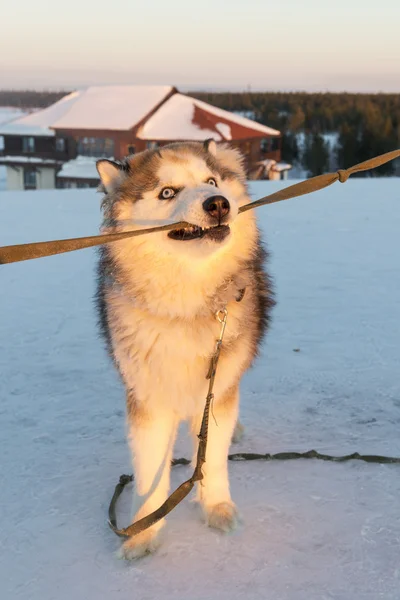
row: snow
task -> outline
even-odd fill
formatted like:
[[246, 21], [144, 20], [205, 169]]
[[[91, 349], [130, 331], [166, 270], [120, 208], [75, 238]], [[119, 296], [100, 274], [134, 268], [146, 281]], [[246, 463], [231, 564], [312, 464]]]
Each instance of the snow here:
[[0, 135], [15, 135], [30, 136], [51, 137], [55, 137], [55, 132], [45, 126], [30, 124], [24, 120], [25, 118], [14, 122], [8, 123], [0, 127]]
[[[145, 140], [165, 140], [172, 139], [200, 141], [212, 137], [217, 141], [224, 139], [213, 129], [201, 128], [193, 119], [196, 107], [209, 114], [254, 131], [256, 136], [260, 137], [260, 132], [268, 136], [279, 135], [279, 131], [263, 125], [234, 113], [223, 110], [188, 96], [177, 93], [167, 100], [144, 124], [138, 132], [138, 137]], [[232, 135], [228, 124], [222, 122], [215, 125], [223, 137], [227, 133], [226, 139], [232, 139]]]
[[6, 107], [0, 106], [0, 124], [3, 124], [9, 122], [13, 120], [21, 117], [25, 115], [26, 113], [20, 109], [16, 107]]
[[[337, 170], [339, 167], [336, 155], [336, 150], [339, 138], [339, 132], [326, 132], [321, 134], [327, 147], [329, 155], [328, 162], [328, 170], [331, 172]], [[297, 142], [300, 153], [300, 163], [302, 162], [306, 141], [306, 133], [303, 131], [296, 133]], [[293, 165], [292, 178], [307, 178], [307, 169], [305, 169], [298, 163]]]
[[222, 141], [222, 136], [216, 133], [214, 129], [200, 128], [200, 126], [193, 122], [193, 118], [195, 109], [195, 100], [180, 94], [175, 94], [161, 106], [156, 113], [149, 118], [139, 130], [137, 135], [140, 139], [147, 140], [183, 140], [202, 141], [211, 137], [217, 141]]
[[96, 86], [90, 87], [80, 93], [79, 97], [69, 110], [52, 124], [57, 129], [84, 129], [129, 130], [141, 120], [173, 90], [171, 86], [128, 86]]
[[59, 178], [71, 178], [94, 179], [100, 179], [96, 167], [96, 161], [99, 159], [85, 156], [77, 156], [77, 158], [68, 162], [64, 163], [61, 169], [56, 176]]
[[16, 155], [7, 155], [1, 157], [1, 160], [5, 162], [13, 163], [17, 162], [18, 163], [41, 164], [53, 164], [58, 161], [55, 159], [45, 159], [38, 157], [34, 156]]
[[0, 135], [26, 135], [52, 137], [56, 134], [50, 128], [52, 124], [63, 112], [67, 110], [76, 99], [80, 92], [73, 92], [47, 108], [35, 111], [5, 124], [0, 127]]
[[217, 123], [215, 127], [221, 133], [225, 140], [232, 140], [232, 137], [231, 128], [228, 124], [224, 123]]
[[272, 159], [265, 159], [263, 160], [258, 162], [257, 164], [262, 165], [264, 165], [267, 171], [272, 170], [278, 172], [282, 172], [291, 169], [292, 165], [286, 162], [277, 162], [276, 160]]
[[255, 120], [255, 111], [251, 110], [234, 110], [236, 111], [231, 111], [238, 115], [252, 120]]
[[329, 146], [330, 150], [333, 150], [336, 145], [337, 145], [339, 137], [339, 133], [337, 132], [326, 132], [321, 134], [324, 140], [327, 144]]
[[280, 162], [276, 162], [273, 167], [273, 170], [279, 172], [281, 172], [289, 170], [292, 168], [292, 165], [286, 162], [282, 162], [284, 161]]
[[321, 134], [328, 148], [329, 154], [329, 158], [328, 165], [329, 171], [333, 171], [338, 170], [339, 166], [336, 154], [336, 150], [338, 145], [339, 139], [339, 132], [330, 132], [326, 133]]
[[[314, 461], [230, 464], [232, 491], [245, 521], [236, 533], [225, 537], [203, 526], [192, 504], [186, 501], [169, 516], [164, 544], [157, 554], [132, 565], [114, 558], [120, 542], [106, 526], [107, 506], [120, 473], [131, 471], [124, 431], [124, 399], [122, 389], [99, 341], [93, 307], [95, 250], [88, 250], [1, 267], [0, 322], [0, 416], [0, 481], [0, 574], [2, 597], [17, 600], [151, 600], [158, 597], [167, 600], [355, 600], [399, 600], [400, 485], [399, 466], [359, 463], [333, 464]], [[242, 416], [247, 435], [234, 451], [271, 452], [314, 449], [339, 455], [353, 451], [400, 455], [400, 401], [398, 324], [400, 311], [399, 268], [400, 180], [394, 179], [356, 179], [304, 197], [256, 210], [271, 252], [270, 269], [274, 276], [278, 302], [270, 334], [255, 367], [245, 377], [242, 386]], [[92, 191], [3, 192], [0, 199], [0, 240], [4, 244], [96, 234], [100, 218], [100, 196]], [[254, 199], [287, 186], [287, 182], [252, 182]], [[173, 470], [172, 487], [188, 477], [190, 470], [183, 466]], [[120, 505], [121, 523], [127, 524], [129, 495], [126, 491]], [[182, 433], [174, 455], [189, 455], [188, 442]]]
[[86, 89], [72, 92], [47, 108], [17, 120], [0, 128], [0, 134], [33, 135], [54, 136], [55, 132], [49, 128], [63, 129], [129, 130], [142, 119], [174, 89], [169, 86], [128, 86], [93, 86]]

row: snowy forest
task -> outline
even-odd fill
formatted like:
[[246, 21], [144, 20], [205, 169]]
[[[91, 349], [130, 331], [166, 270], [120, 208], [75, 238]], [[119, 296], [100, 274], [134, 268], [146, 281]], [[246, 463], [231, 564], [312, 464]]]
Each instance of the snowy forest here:
[[[371, 157], [400, 148], [400, 95], [396, 94], [307, 93], [284, 93], [276, 92], [254, 93], [196, 93], [191, 95], [226, 110], [247, 112], [260, 122], [283, 131], [283, 159], [292, 163], [300, 162], [309, 175], [318, 175], [330, 169], [332, 160], [342, 167], [346, 168]], [[391, 162], [368, 174], [367, 176], [394, 175], [395, 164]]]

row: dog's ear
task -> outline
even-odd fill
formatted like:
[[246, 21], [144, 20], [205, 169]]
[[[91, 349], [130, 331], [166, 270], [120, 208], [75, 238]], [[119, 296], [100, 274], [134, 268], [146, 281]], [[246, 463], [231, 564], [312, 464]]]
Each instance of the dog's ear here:
[[236, 173], [242, 180], [246, 180], [245, 156], [239, 150], [228, 145], [230, 144], [221, 144], [218, 148], [218, 162], [229, 169]]
[[210, 139], [205, 140], [203, 145], [206, 152], [208, 152], [214, 156], [216, 156], [217, 152], [217, 147], [216, 143], [214, 139], [210, 138]]
[[115, 185], [121, 178], [123, 174], [123, 169], [122, 165], [113, 161], [106, 159], [101, 159], [96, 162], [96, 167], [100, 177], [101, 183], [104, 189], [107, 193], [111, 191]]

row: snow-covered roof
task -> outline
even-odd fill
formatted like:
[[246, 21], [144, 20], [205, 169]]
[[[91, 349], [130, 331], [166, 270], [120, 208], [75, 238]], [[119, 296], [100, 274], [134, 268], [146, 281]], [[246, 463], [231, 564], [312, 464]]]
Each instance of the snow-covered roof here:
[[47, 136], [54, 136], [56, 130], [84, 130], [127, 131], [133, 128], [160, 105], [156, 112], [145, 121], [138, 133], [138, 137], [145, 140], [202, 140], [213, 137], [216, 141], [225, 141], [256, 138], [268, 136], [278, 136], [280, 132], [243, 116], [229, 112], [188, 96], [175, 92], [169, 99], [165, 100], [175, 89], [170, 86], [94, 86], [71, 93], [49, 107], [13, 121], [0, 127], [0, 134]]
[[138, 137], [145, 140], [185, 140], [200, 141], [211, 137], [217, 141], [269, 136], [278, 136], [280, 132], [249, 119], [213, 106], [191, 97], [176, 93], [163, 104], [144, 124], [138, 132]]
[[292, 169], [292, 165], [288, 163], [284, 162], [278, 162], [271, 168], [275, 171], [277, 172], [281, 172]]
[[170, 94], [173, 89], [171, 86], [125, 86], [94, 86], [77, 93], [80, 95], [67, 111], [51, 124], [54, 129], [92, 129], [115, 130], [128, 130], [136, 125]]
[[51, 164], [53, 165], [58, 162], [55, 158], [53, 159], [47, 159], [33, 156], [15, 155], [9, 155], [5, 156], [0, 156], [0, 163], [13, 163], [36, 164], [47, 164], [47, 165]]
[[282, 162], [277, 162], [276, 160], [267, 158], [257, 163], [259, 165], [263, 165], [267, 171], [272, 170], [277, 172], [281, 172], [292, 169], [292, 165], [286, 162], [280, 161]]
[[202, 140], [213, 137], [218, 141], [223, 140], [222, 136], [211, 127], [211, 122], [208, 127], [200, 127], [193, 122], [194, 106], [188, 97], [180, 94], [175, 94], [153, 115], [148, 119], [138, 132], [138, 137], [145, 140]]
[[50, 127], [64, 114], [69, 110], [71, 106], [78, 98], [81, 92], [73, 92], [45, 109], [39, 110], [21, 118], [15, 120], [0, 127], [0, 134], [7, 135], [26, 135], [51, 137], [56, 134]]
[[54, 129], [91, 129], [114, 130], [129, 130], [142, 120], [150, 112], [174, 89], [170, 86], [94, 86], [86, 89], [73, 92], [47, 108], [26, 116], [0, 127], [0, 134], [19, 135], [51, 136], [55, 135]]
[[64, 163], [60, 171], [58, 172], [57, 177], [65, 178], [88, 179], [100, 179], [96, 168], [96, 164], [97, 158], [83, 156], [79, 156], [75, 159]]
[[50, 129], [36, 125], [32, 125], [21, 123], [17, 119], [17, 121], [8, 123], [0, 127], [0, 135], [14, 135], [33, 136], [54, 137], [56, 133]]

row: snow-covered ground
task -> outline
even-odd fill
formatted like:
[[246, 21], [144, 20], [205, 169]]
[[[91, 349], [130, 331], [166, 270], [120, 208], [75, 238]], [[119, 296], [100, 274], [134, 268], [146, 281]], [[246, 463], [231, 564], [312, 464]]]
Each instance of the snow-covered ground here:
[[[119, 541], [106, 525], [107, 505], [120, 472], [131, 472], [124, 434], [124, 401], [122, 389], [98, 339], [93, 305], [95, 250], [87, 250], [1, 268], [0, 321], [0, 481], [0, 564], [1, 598], [17, 600], [197, 600], [210, 599], [231, 600], [400, 600], [400, 466], [359, 463], [335, 464], [312, 461], [230, 464], [232, 491], [243, 515], [243, 526], [227, 537], [204, 527], [191, 503], [186, 501], [168, 518], [165, 542], [157, 554], [132, 564], [115, 559]], [[257, 210], [271, 253], [270, 268], [274, 276], [278, 301], [270, 334], [258, 363], [242, 383], [242, 417], [247, 435], [236, 449], [260, 452], [316, 449], [336, 454], [354, 451], [400, 455], [400, 356], [399, 333], [400, 305], [400, 184], [398, 179], [369, 179], [337, 184], [316, 194]], [[99, 195], [89, 190], [7, 193], [0, 195], [0, 244], [95, 234], [99, 220]], [[282, 182], [257, 182], [251, 186], [255, 198], [286, 185]], [[187, 477], [190, 469], [179, 467], [173, 471], [173, 487]], [[188, 443], [182, 434], [174, 455], [188, 455]], [[129, 493], [121, 500], [122, 519], [127, 524]]]

